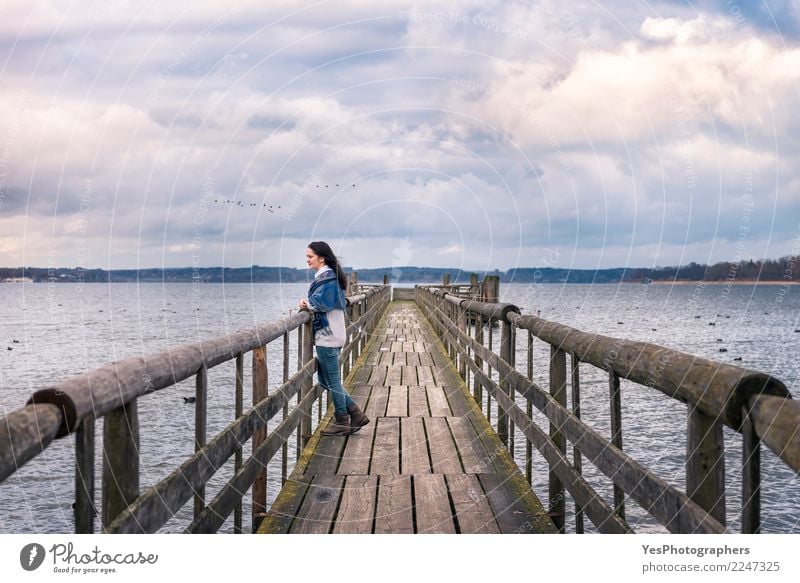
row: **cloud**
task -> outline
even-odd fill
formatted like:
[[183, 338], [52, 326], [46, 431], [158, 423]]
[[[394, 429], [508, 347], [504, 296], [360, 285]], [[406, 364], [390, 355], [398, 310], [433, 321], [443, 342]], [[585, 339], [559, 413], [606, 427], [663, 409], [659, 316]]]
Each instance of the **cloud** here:
[[[548, 248], [585, 266], [650, 260], [665, 248], [669, 257], [701, 261], [738, 240], [745, 215], [749, 240], [778, 242], [752, 246], [753, 252], [779, 254], [800, 228], [790, 220], [800, 205], [797, 104], [800, 49], [788, 36], [777, 38], [751, 10], [739, 17], [723, 5], [660, 2], [652, 7], [639, 3], [479, 2], [453, 0], [433, 6], [424, 2], [344, 3], [315, 5], [205, 2], [148, 9], [133, 2], [85, 2], [69, 11], [52, 2], [9, 2], [0, 29], [4, 34], [0, 129], [0, 246], [7, 262], [121, 267], [192, 264], [199, 249], [202, 265], [299, 264], [290, 248], [318, 238], [336, 241], [351, 266], [464, 263], [469, 268], [535, 264]], [[778, 13], [791, 15], [788, 3]]]

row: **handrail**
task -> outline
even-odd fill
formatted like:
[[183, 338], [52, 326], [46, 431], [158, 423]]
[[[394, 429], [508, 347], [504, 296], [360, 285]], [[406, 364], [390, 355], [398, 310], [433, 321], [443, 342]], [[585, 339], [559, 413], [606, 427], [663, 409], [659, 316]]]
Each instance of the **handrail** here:
[[[581, 532], [584, 511], [602, 531], [619, 532], [620, 524], [597, 498], [587, 492], [581, 473], [581, 459], [584, 455], [612, 479], [614, 486], [614, 515], [624, 521], [624, 498], [627, 493], [672, 531], [724, 531], [724, 445], [721, 428], [723, 424], [743, 434], [742, 521], [743, 532], [760, 532], [760, 477], [758, 447], [762, 441], [796, 472], [800, 470], [800, 406], [780, 380], [768, 374], [706, 359], [646, 342], [629, 341], [586, 332], [525, 314], [512, 304], [475, 302], [451, 293], [442, 286], [417, 286], [417, 301], [426, 308], [432, 323], [459, 367], [460, 374], [468, 386], [471, 374], [475, 399], [490, 412], [492, 397], [497, 402], [497, 429], [502, 441], [512, 450], [514, 431], [508, 425], [516, 422], [527, 441], [527, 474], [530, 481], [530, 449], [534, 444], [550, 463], [550, 499], [561, 500], [551, 508], [555, 521], [563, 520], [563, 490], [566, 485], [576, 502], [576, 532]], [[648, 471], [623, 452], [619, 383], [622, 378], [656, 389], [687, 404], [687, 495], [659, 480]], [[612, 438], [607, 441], [580, 419], [580, 390], [579, 363], [586, 363], [609, 372]], [[531, 338], [539, 338], [551, 346], [549, 395], [531, 379]], [[523, 376], [514, 366], [517, 329], [528, 332], [528, 377]], [[483, 324], [486, 319], [502, 323], [500, 355], [493, 353], [490, 328], [488, 348], [483, 341]], [[530, 414], [533, 404], [550, 420], [549, 437], [537, 427]], [[574, 445], [574, 466], [566, 459], [566, 438]], [[516, 393], [528, 402], [527, 414], [513, 400]], [[567, 356], [571, 358], [572, 381], [568, 383]], [[567, 408], [568, 384], [572, 385], [571, 410]], [[497, 382], [491, 376], [492, 369], [498, 372]], [[474, 338], [469, 331], [474, 320]]]
[[[305, 310], [294, 315], [225, 336], [176, 347], [141, 357], [131, 357], [67, 379], [59, 384], [36, 391], [25, 406], [0, 419], [0, 483], [48, 447], [55, 438], [76, 435], [76, 532], [93, 532], [94, 505], [94, 422], [105, 417], [102, 524], [108, 532], [155, 531], [194, 494], [196, 521], [205, 515], [205, 484], [222, 462], [236, 453], [237, 486], [265, 477], [263, 466], [282, 447], [284, 480], [286, 476], [286, 441], [289, 431], [298, 428], [298, 449], [304, 445], [312, 433], [311, 404], [321, 398], [321, 388], [312, 385], [315, 368], [311, 342], [311, 313]], [[169, 477], [139, 496], [138, 419], [136, 405], [138, 398], [195, 376], [197, 384], [195, 446], [196, 454], [180, 467], [192, 473]], [[362, 286], [360, 293], [347, 297], [350, 323], [345, 330], [348, 338], [340, 356], [345, 375], [366, 344], [367, 337], [388, 303], [391, 289], [388, 285]], [[236, 421], [206, 446], [207, 370], [224, 362], [236, 360]], [[267, 368], [265, 346], [283, 337], [284, 384], [271, 396], [267, 396]], [[253, 408], [245, 414], [242, 410], [243, 354], [253, 353]], [[290, 331], [298, 331], [298, 372], [288, 379]], [[250, 461], [242, 467], [241, 444], [251, 437], [260, 462], [254, 466]], [[282, 410], [284, 418], [279, 434], [266, 435], [266, 423]], [[254, 490], [254, 518], [267, 493]], [[246, 489], [235, 488], [233, 506], [238, 504]], [[289, 397], [298, 393], [298, 402], [289, 414]], [[230, 510], [232, 502], [229, 491], [223, 507]], [[218, 527], [218, 520], [205, 523]], [[115, 492], [111, 482], [119, 482]], [[162, 501], [162, 492], [170, 492]]]

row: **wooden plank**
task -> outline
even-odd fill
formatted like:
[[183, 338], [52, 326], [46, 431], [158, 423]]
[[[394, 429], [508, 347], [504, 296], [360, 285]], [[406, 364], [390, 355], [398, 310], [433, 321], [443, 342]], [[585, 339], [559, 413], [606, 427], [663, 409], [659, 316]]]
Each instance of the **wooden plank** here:
[[389, 352], [381, 352], [379, 358], [377, 365], [385, 367], [392, 365], [394, 361], [395, 353]]
[[392, 342], [391, 347], [391, 352], [403, 352], [403, 342], [395, 340]]
[[426, 387], [425, 390], [429, 405], [431, 416], [438, 417], [452, 416], [452, 412], [444, 391], [442, 387]]
[[[318, 444], [311, 458], [303, 471], [302, 475], [335, 475], [347, 440], [346, 436], [335, 436], [320, 436]], [[322, 427], [327, 426], [323, 422]]]
[[486, 452], [469, 419], [465, 417], [448, 417], [447, 420], [454, 438], [465, 473], [492, 473], [494, 469], [490, 458]]
[[421, 365], [420, 356], [418, 353], [412, 352], [405, 353], [406, 361], [407, 365], [416, 367]]
[[402, 384], [410, 386], [414, 386], [418, 385], [418, 383], [416, 367], [407, 365], [402, 367]]
[[290, 532], [301, 534], [325, 534], [329, 532], [341, 494], [344, 480], [343, 476], [330, 475], [314, 476], [295, 520], [291, 525]]
[[387, 417], [408, 417], [408, 389], [404, 386], [391, 386], [389, 393], [389, 398], [386, 413]]
[[400, 431], [401, 437], [401, 474], [410, 474], [431, 473], [431, 468], [428, 451], [428, 446], [422, 418], [417, 417], [407, 417], [401, 419]]
[[432, 367], [428, 365], [421, 365], [417, 367], [418, 381], [420, 385], [434, 385], [434, 379], [432, 371]]
[[446, 476], [447, 484], [456, 514], [460, 532], [467, 534], [499, 534], [500, 530], [494, 518], [493, 513], [486, 498], [479, 481], [475, 475], [460, 474]]
[[408, 387], [408, 417], [426, 417], [430, 415], [426, 390], [424, 387], [417, 386]]
[[434, 533], [455, 534], [456, 530], [452, 515], [449, 497], [444, 475], [438, 474], [421, 474], [413, 476], [413, 483], [416, 521], [418, 533]]
[[400, 426], [399, 419], [392, 417], [376, 418], [376, 432], [370, 469], [370, 474], [400, 474], [399, 464]]
[[376, 505], [376, 498], [378, 482], [378, 476], [372, 475], [359, 475], [357, 476], [347, 476], [345, 480], [341, 503], [335, 520], [333, 533], [360, 534], [368, 534], [372, 532], [373, 521]]
[[522, 492], [512, 486], [510, 477], [495, 474], [477, 474], [500, 530], [503, 534], [513, 534], [556, 533], [556, 529], [533, 492], [529, 490]]
[[458, 386], [444, 385], [442, 389], [446, 397], [451, 410], [454, 417], [461, 417], [469, 415], [471, 411], [471, 406], [462, 390]]
[[367, 362], [358, 369], [353, 377], [353, 384], [368, 384], [369, 380], [375, 366], [371, 363]]
[[373, 386], [380, 386], [385, 384], [385, 381], [388, 367], [384, 365], [378, 365], [373, 367], [373, 371], [370, 382]]
[[396, 365], [392, 365], [387, 367], [387, 374], [385, 379], [383, 383], [386, 386], [393, 386], [402, 384], [402, 366]]
[[373, 421], [378, 417], [385, 416], [389, 393], [389, 388], [381, 386], [380, 387], [372, 386], [369, 398], [365, 412]]
[[258, 533], [263, 534], [283, 534], [288, 533], [291, 525], [297, 515], [310, 483], [311, 477], [293, 477], [288, 478], [259, 528]]
[[441, 474], [452, 474], [464, 472], [462, 466], [459, 460], [458, 453], [449, 428], [447, 421], [444, 417], [431, 417], [424, 420], [425, 426], [427, 431], [428, 443], [430, 453], [433, 472]]

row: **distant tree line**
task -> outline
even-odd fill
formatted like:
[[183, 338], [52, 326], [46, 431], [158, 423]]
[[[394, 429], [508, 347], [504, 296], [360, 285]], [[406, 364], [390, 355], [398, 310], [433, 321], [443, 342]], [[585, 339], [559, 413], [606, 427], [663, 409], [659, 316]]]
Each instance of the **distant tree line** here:
[[[708, 266], [692, 262], [684, 266], [645, 268], [578, 269], [542, 268], [516, 268], [502, 272], [498, 270], [477, 272], [479, 280], [488, 275], [498, 275], [502, 282], [529, 283], [601, 283], [668, 281], [703, 281], [714, 282], [737, 281], [769, 281], [800, 282], [800, 262], [796, 256], [786, 256], [778, 259], [750, 260], [737, 263], [723, 262]], [[164, 283], [187, 282], [213, 283], [308, 282], [312, 274], [308, 268], [303, 269], [254, 265], [246, 268], [202, 267], [127, 269], [42, 268], [30, 267], [0, 268], [0, 281], [25, 277], [37, 282], [73, 282], [96, 283], [119, 282], [160, 282]], [[456, 269], [408, 266], [357, 270], [359, 283], [381, 283], [386, 275], [391, 283], [441, 283], [443, 276], [449, 273], [451, 283], [469, 283], [472, 272]], [[345, 272], [351, 272], [353, 268], [345, 267]]]

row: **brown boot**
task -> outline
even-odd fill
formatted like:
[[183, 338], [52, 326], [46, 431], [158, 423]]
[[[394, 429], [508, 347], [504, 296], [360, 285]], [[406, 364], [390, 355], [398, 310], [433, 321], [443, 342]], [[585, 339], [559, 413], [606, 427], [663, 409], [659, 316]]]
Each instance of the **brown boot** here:
[[335, 413], [333, 418], [326, 429], [321, 431], [321, 435], [348, 435], [351, 433], [350, 418], [349, 414], [345, 413], [343, 414]]
[[348, 412], [350, 416], [350, 425], [352, 434], [359, 431], [362, 427], [370, 422], [370, 420], [364, 413], [357, 404], [352, 404], [348, 406]]

